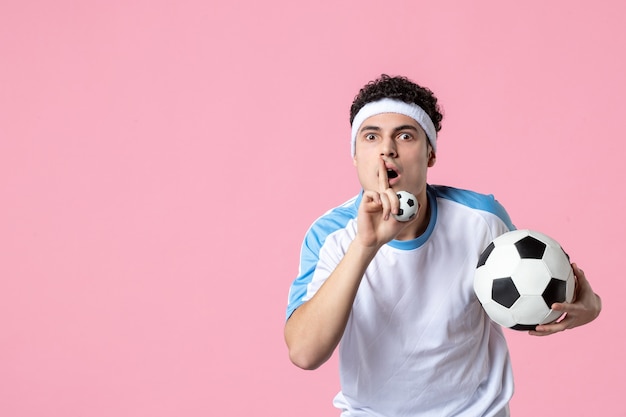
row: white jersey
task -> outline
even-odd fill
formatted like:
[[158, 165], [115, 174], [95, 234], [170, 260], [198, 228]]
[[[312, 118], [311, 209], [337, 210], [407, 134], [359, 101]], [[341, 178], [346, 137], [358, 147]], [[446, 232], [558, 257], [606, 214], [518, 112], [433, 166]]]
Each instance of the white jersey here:
[[[514, 228], [505, 210], [493, 197], [450, 187], [429, 186], [427, 191], [431, 214], [426, 233], [411, 241], [392, 241], [382, 247], [368, 267], [360, 284], [348, 323], [339, 346], [339, 358], [341, 390], [333, 402], [345, 416], [413, 417], [420, 416], [508, 416], [508, 404], [513, 392], [513, 380], [508, 350], [501, 328], [487, 317], [473, 291], [474, 272], [481, 252], [494, 238]], [[345, 204], [330, 211], [316, 221], [307, 233], [302, 248], [299, 275], [290, 289], [287, 317], [298, 307], [313, 296], [340, 261], [356, 234], [356, 217], [361, 198], [361, 194]]]

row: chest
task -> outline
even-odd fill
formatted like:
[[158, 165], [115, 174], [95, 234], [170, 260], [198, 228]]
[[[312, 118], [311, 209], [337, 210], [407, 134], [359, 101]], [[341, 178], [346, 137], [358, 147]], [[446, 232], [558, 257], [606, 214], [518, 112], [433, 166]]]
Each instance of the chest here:
[[471, 239], [457, 239], [433, 239], [417, 249], [407, 251], [384, 247], [368, 267], [360, 286], [353, 307], [353, 319], [359, 322], [360, 330], [376, 332], [382, 324], [401, 332], [407, 329], [431, 328], [435, 322], [448, 334], [470, 329], [482, 320], [482, 310], [473, 290], [473, 279], [481, 244]]

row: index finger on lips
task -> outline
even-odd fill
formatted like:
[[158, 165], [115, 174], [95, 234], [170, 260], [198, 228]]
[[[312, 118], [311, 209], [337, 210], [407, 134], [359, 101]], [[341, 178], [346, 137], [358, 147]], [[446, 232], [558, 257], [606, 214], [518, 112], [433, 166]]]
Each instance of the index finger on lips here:
[[379, 192], [383, 192], [389, 188], [389, 181], [387, 175], [387, 171], [383, 157], [381, 156], [379, 159]]

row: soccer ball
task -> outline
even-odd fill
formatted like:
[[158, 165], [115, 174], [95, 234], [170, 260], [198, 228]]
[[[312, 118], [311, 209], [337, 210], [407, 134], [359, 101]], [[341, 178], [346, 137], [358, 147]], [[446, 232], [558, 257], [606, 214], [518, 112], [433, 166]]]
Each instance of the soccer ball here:
[[400, 204], [400, 206], [397, 214], [394, 214], [395, 219], [403, 222], [408, 221], [415, 217], [418, 211], [419, 207], [419, 203], [414, 195], [406, 191], [398, 191], [397, 194]]
[[475, 273], [474, 290], [485, 311], [493, 321], [503, 326], [517, 330], [533, 330], [537, 325], [551, 322], [559, 318], [562, 312], [551, 310], [550, 306], [557, 302], [571, 302], [574, 296], [575, 280], [569, 257], [555, 240], [539, 232], [530, 230], [516, 230], [504, 234], [493, 240], [481, 254]]

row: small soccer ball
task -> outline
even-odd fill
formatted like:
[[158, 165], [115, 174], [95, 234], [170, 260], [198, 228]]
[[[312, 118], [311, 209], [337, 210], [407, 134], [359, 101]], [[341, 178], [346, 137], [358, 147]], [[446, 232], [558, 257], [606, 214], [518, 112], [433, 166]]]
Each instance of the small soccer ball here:
[[559, 318], [562, 312], [550, 310], [553, 303], [571, 302], [574, 296], [575, 278], [570, 262], [569, 257], [555, 240], [539, 232], [530, 230], [516, 230], [504, 234], [493, 240], [481, 254], [475, 273], [474, 290], [485, 311], [493, 321], [505, 327], [517, 330], [534, 330], [537, 325], [549, 323]]
[[394, 214], [395, 219], [403, 222], [408, 221], [414, 218], [417, 214], [419, 207], [419, 203], [414, 195], [406, 191], [398, 191], [397, 194], [400, 204], [399, 209], [397, 214]]

